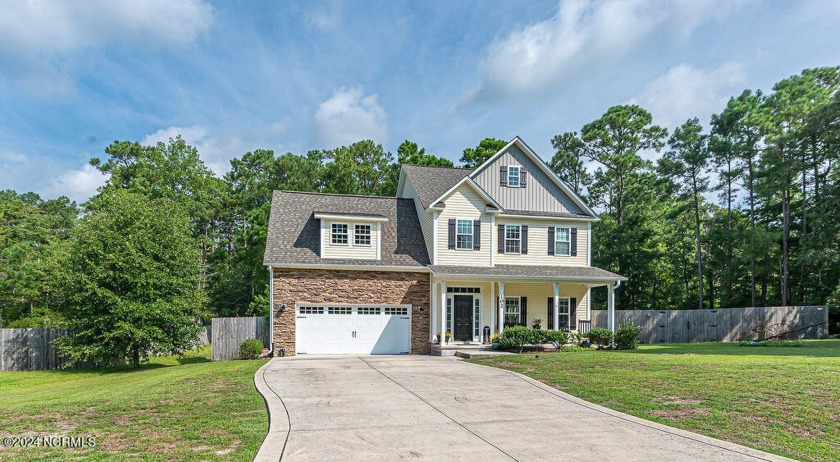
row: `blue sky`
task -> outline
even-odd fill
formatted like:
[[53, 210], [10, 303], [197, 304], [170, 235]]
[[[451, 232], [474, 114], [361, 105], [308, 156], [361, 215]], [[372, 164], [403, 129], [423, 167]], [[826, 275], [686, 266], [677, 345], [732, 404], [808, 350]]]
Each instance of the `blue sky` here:
[[805, 68], [840, 64], [840, 1], [770, 1], [697, 0], [685, 1], [554, 1], [212, 2], [203, 0], [114, 2], [109, 0], [84, 0], [72, 2], [0, 0], [0, 189], [33, 190], [49, 198], [64, 194], [81, 201], [92, 195], [105, 178], [85, 163], [115, 140], [159, 141], [179, 133], [199, 148], [206, 162], [217, 172], [226, 172], [229, 160], [257, 147], [299, 153], [372, 138], [393, 152], [404, 139], [415, 141], [430, 152], [457, 161], [463, 149], [488, 136], [506, 139], [519, 135], [546, 159], [552, 156], [550, 139], [555, 134], [578, 129], [613, 105], [633, 102], [651, 110], [657, 123], [671, 128], [696, 115], [704, 122], [744, 88], [769, 89], [773, 83]]

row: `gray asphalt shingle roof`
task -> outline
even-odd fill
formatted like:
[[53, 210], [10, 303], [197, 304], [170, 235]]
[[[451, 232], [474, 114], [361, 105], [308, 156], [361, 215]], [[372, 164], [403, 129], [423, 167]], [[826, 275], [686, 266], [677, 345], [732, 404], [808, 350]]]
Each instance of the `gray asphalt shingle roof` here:
[[422, 206], [426, 209], [437, 199], [445, 193], [461, 180], [469, 175], [473, 170], [469, 169], [442, 167], [416, 166], [412, 165], [403, 165], [402, 168], [411, 180]]
[[[424, 267], [430, 263], [413, 200], [390, 197], [361, 196], [275, 191], [272, 200], [264, 262], [265, 265], [299, 264], [354, 265]], [[379, 215], [388, 219], [382, 226], [381, 260], [320, 259], [320, 223], [314, 216], [314, 210], [325, 213], [346, 214]]]
[[448, 266], [437, 265], [429, 267], [436, 276], [467, 276], [472, 275], [505, 277], [503, 276], [520, 277], [569, 279], [592, 280], [626, 280], [627, 278], [611, 272], [595, 267], [559, 266], [504, 265], [498, 265], [490, 267]]

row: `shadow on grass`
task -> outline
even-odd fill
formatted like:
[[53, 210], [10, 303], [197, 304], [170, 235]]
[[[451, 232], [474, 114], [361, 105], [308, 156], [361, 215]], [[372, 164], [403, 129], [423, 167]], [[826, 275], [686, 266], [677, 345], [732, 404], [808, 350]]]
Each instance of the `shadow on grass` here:
[[641, 345], [639, 349], [618, 351], [625, 354], [652, 355], [672, 354], [677, 355], [721, 355], [744, 356], [811, 357], [833, 357], [840, 358], [840, 340], [810, 340], [803, 341], [803, 345], [798, 347], [788, 346], [741, 346], [736, 342], [718, 342], [683, 344], [667, 344]]

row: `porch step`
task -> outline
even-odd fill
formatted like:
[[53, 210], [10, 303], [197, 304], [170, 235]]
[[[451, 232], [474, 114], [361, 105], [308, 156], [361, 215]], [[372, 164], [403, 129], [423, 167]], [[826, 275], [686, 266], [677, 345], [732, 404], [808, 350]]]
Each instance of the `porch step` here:
[[496, 356], [513, 355], [514, 353], [504, 351], [494, 350], [485, 350], [457, 350], [454, 355], [458, 357], [467, 359], [481, 357]]

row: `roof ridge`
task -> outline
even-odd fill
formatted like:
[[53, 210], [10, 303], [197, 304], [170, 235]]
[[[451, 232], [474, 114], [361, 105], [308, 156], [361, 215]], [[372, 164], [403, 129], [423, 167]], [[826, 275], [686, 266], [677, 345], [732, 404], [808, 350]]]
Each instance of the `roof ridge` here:
[[408, 164], [401, 164], [401, 166], [410, 167], [426, 168], [433, 169], [439, 169], [462, 170], [471, 172], [475, 169], [460, 167], [435, 166], [424, 165]]
[[384, 196], [366, 195], [346, 194], [334, 193], [312, 192], [303, 191], [283, 190], [276, 190], [273, 192], [298, 194], [326, 196], [345, 197], [367, 198], [374, 199], [401, 199], [394, 196]]

